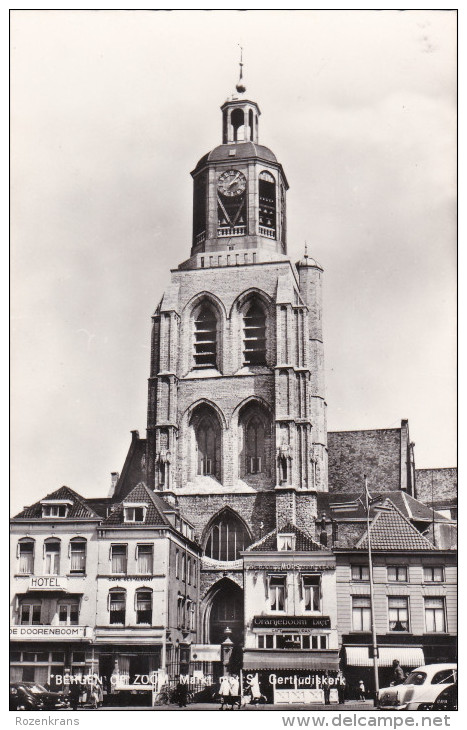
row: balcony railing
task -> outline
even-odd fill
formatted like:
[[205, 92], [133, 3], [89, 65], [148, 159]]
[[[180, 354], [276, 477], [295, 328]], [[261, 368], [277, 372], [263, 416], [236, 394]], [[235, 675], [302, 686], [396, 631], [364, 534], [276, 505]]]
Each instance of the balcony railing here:
[[269, 228], [263, 226], [259, 226], [259, 231], [260, 235], [275, 239], [276, 235], [275, 229]]
[[235, 226], [231, 227], [219, 227], [217, 230], [218, 237], [226, 237], [241, 236], [246, 234], [246, 226]]

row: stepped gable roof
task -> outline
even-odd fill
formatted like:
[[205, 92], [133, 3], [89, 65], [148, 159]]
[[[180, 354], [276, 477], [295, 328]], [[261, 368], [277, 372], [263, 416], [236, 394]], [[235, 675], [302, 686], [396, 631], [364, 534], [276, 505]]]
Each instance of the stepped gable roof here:
[[[216, 147], [200, 159], [197, 164], [195, 170], [197, 170], [209, 162], [214, 161], [230, 160], [233, 164], [235, 160], [250, 158], [254, 157], [263, 159], [272, 162], [277, 163], [277, 159], [273, 152], [265, 146], [250, 141], [239, 143], [239, 142], [223, 144]], [[229, 153], [233, 148], [236, 152], [235, 156], [231, 156]]]
[[159, 527], [173, 527], [163, 512], [170, 511], [174, 509], [158, 495], [151, 490], [142, 482], [141, 482], [129, 492], [121, 502], [117, 504], [109, 516], [102, 522], [102, 526], [115, 526], [124, 524], [124, 507], [125, 503], [142, 503], [147, 505], [145, 519], [143, 523], [138, 523], [146, 526]]
[[307, 552], [312, 551], [319, 551], [324, 548], [303, 531], [290, 523], [280, 529], [276, 528], [258, 541], [247, 548], [246, 552], [266, 551], [270, 552], [277, 551], [277, 534], [292, 534], [296, 535], [295, 547], [295, 551]]
[[[406, 551], [417, 550], [434, 550], [436, 549], [432, 543], [420, 533], [391, 501], [387, 498], [381, 506], [390, 509], [386, 511], [377, 512], [370, 525], [372, 551], [382, 550], [386, 551], [391, 550]], [[356, 544], [356, 548], [368, 549], [368, 530]]]
[[[365, 506], [365, 492], [347, 493], [318, 493], [318, 513], [325, 511], [334, 519], [345, 518], [366, 518]], [[376, 514], [377, 507], [388, 499], [395, 505], [406, 518], [414, 521], [433, 522], [433, 513], [431, 508], [400, 489], [399, 491], [376, 492], [371, 495], [373, 499], [379, 500], [370, 506], [370, 515]], [[448, 518], [439, 513], [435, 512], [435, 518], [437, 522], [449, 522]]]
[[[72, 502], [66, 518], [59, 518], [60, 521], [67, 520], [93, 518], [98, 518], [98, 515], [87, 502], [87, 501], [72, 489], [64, 485], [57, 490], [47, 495], [43, 500], [68, 500]], [[25, 507], [20, 513], [16, 515], [14, 519], [31, 519], [42, 518], [42, 509], [41, 500], [28, 507]]]

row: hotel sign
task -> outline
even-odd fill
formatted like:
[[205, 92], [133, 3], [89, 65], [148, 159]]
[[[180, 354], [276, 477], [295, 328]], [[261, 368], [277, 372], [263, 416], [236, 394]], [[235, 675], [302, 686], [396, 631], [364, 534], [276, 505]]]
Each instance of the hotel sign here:
[[28, 590], [31, 591], [38, 590], [63, 591], [67, 591], [67, 578], [62, 576], [48, 576], [31, 576], [29, 582]]
[[331, 628], [330, 616], [308, 616], [304, 617], [296, 616], [255, 616], [253, 619], [253, 628], [296, 629], [312, 628], [313, 629], [327, 629]]
[[25, 625], [21, 626], [17, 625], [10, 625], [10, 639], [27, 641], [34, 640], [45, 641], [54, 640], [80, 640], [92, 638], [90, 633], [92, 633], [89, 627], [85, 626], [61, 626], [39, 625]]

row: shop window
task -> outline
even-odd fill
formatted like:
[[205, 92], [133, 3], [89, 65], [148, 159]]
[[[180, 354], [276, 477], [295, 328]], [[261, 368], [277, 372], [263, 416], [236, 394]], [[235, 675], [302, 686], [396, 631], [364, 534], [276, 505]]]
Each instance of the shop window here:
[[141, 544], [137, 546], [137, 572], [140, 574], [153, 574], [153, 545], [149, 544]]
[[47, 540], [44, 544], [44, 550], [45, 572], [46, 575], [59, 575], [60, 561], [60, 542], [57, 540]]
[[147, 507], [146, 505], [131, 505], [129, 506], [124, 506], [124, 522], [129, 523], [144, 523]]
[[424, 582], [444, 582], [444, 570], [443, 566], [427, 566], [423, 568], [424, 572]]
[[136, 623], [150, 625], [152, 624], [152, 591], [141, 589], [136, 592]]
[[70, 573], [75, 574], [84, 574], [86, 569], [86, 539], [75, 538], [70, 541]]
[[72, 663], [75, 664], [85, 664], [85, 652], [83, 651], [73, 651], [72, 656]]
[[111, 571], [113, 574], [120, 573], [126, 574], [127, 570], [127, 544], [112, 544], [111, 547]]
[[247, 530], [244, 524], [234, 513], [229, 510], [225, 510], [216, 518], [212, 524], [207, 537], [205, 551], [205, 555], [210, 558], [221, 561], [230, 561], [237, 560], [241, 557], [240, 553], [249, 545], [251, 541]]
[[388, 607], [389, 629], [390, 631], [399, 632], [409, 632], [408, 597], [388, 597]]
[[291, 551], [295, 550], [295, 534], [278, 534], [277, 539], [277, 547], [278, 551]]
[[123, 625], [125, 624], [126, 606], [126, 592], [123, 590], [117, 590], [111, 589], [109, 592], [109, 602], [110, 624], [116, 624]]
[[388, 581], [397, 582], [407, 582], [408, 578], [408, 571], [406, 566], [387, 566], [387, 577]]
[[425, 597], [425, 624], [427, 633], [444, 633], [446, 630], [444, 597]]
[[18, 546], [19, 568], [19, 573], [24, 574], [30, 574], [34, 572], [34, 541], [30, 539], [19, 540]]
[[321, 575], [302, 575], [303, 587], [303, 593], [305, 608], [306, 611], [320, 611], [320, 597]]
[[269, 579], [270, 606], [272, 611], [283, 611], [285, 606], [285, 576], [270, 576]]
[[79, 621], [79, 600], [68, 600], [66, 601], [61, 601], [58, 606], [59, 625], [64, 626], [78, 625]]
[[351, 577], [353, 581], [369, 581], [370, 578], [369, 573], [369, 567], [364, 565], [351, 565]]
[[244, 365], [266, 365], [266, 316], [262, 306], [257, 301], [253, 301], [244, 314]]
[[20, 608], [20, 625], [41, 625], [41, 600], [36, 601], [25, 601], [21, 603]]
[[200, 307], [195, 315], [194, 328], [194, 364], [196, 368], [217, 368], [217, 319], [215, 309], [205, 301]]
[[354, 596], [352, 599], [352, 627], [353, 631], [365, 631], [367, 632], [371, 630], [371, 608], [370, 597], [364, 596], [358, 597]]

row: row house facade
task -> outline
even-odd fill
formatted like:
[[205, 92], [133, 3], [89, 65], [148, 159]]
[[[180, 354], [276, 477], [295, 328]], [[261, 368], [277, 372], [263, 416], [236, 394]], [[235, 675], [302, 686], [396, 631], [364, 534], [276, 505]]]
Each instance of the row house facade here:
[[172, 506], [141, 484], [134, 489], [123, 502], [105, 506], [107, 515], [98, 513], [73, 490], [63, 487], [20, 513], [11, 523], [11, 608], [10, 627], [12, 680], [36, 681], [58, 686], [65, 675], [85, 675], [97, 673], [110, 689], [123, 689], [134, 684], [136, 677], [152, 677], [156, 672], [169, 673], [185, 672], [189, 656], [188, 647], [196, 638], [199, 574], [199, 549], [192, 539], [192, 528]]

